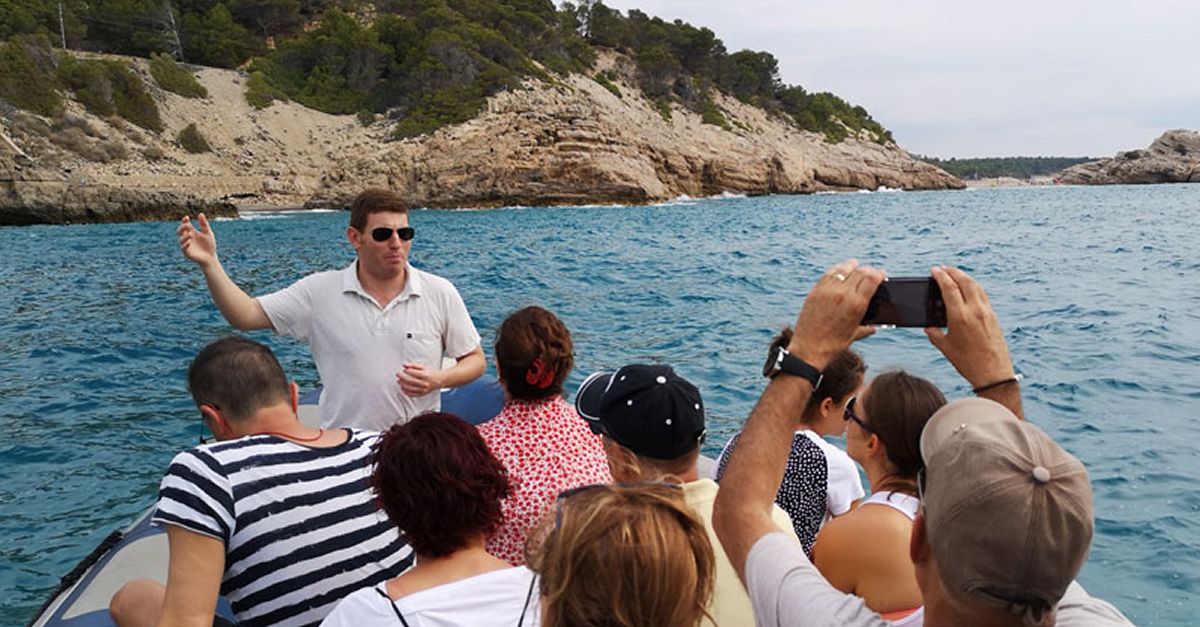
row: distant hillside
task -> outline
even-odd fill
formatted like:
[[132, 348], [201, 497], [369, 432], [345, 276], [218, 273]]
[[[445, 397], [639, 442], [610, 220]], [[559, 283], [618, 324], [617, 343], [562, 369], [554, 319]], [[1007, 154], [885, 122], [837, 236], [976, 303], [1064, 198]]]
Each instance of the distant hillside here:
[[[859, 135], [882, 144], [892, 141], [892, 135], [865, 110], [829, 93], [814, 93], [780, 82], [776, 58], [767, 52], [745, 50], [729, 53], [711, 29], [655, 18], [633, 9], [626, 15], [594, 0], [556, 6], [549, 0], [159, 0], [0, 0], [0, 41], [23, 37], [22, 50], [38, 48], [29, 37], [75, 50], [138, 56], [165, 54], [192, 65], [248, 69], [247, 99], [260, 109], [277, 100], [291, 100], [326, 113], [357, 114], [366, 122], [378, 115], [388, 119], [397, 138], [416, 136], [478, 116], [489, 96], [522, 87], [526, 80], [556, 81], [572, 72], [590, 72], [599, 50], [613, 49], [635, 60], [630, 76], [623, 77], [668, 116], [672, 104], [701, 115], [705, 122], [729, 130], [731, 123], [714, 104], [716, 91], [782, 116], [801, 129], [823, 133], [832, 142]], [[56, 70], [37, 77], [45, 88], [96, 97], [95, 83], [124, 80], [118, 68], [82, 67], [72, 73]], [[28, 82], [0, 80], [0, 97], [23, 108], [29, 99], [12, 92]], [[44, 96], [33, 110], [45, 114], [61, 110], [61, 105]], [[615, 90], [615, 73], [597, 74], [594, 79]], [[21, 64], [46, 68], [45, 58]]]
[[973, 180], [1006, 177], [1020, 179], [1026, 179], [1037, 176], [1051, 176], [1069, 167], [1082, 163], [1093, 161], [1092, 157], [1010, 157], [947, 159], [916, 155], [919, 159], [936, 166], [964, 180]]

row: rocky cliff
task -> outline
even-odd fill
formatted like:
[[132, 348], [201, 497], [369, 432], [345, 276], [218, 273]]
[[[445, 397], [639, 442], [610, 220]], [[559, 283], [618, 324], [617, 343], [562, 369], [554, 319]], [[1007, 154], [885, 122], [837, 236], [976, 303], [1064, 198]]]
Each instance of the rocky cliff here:
[[1166, 132], [1154, 141], [1149, 148], [1118, 153], [1115, 157], [1077, 165], [1063, 171], [1059, 178], [1060, 183], [1093, 185], [1116, 184], [1139, 184], [1200, 182], [1200, 132], [1178, 129]]
[[[685, 195], [696, 197], [726, 192], [758, 194], [889, 188], [926, 189], [963, 188], [961, 180], [916, 159], [893, 144], [879, 145], [863, 137], [830, 144], [820, 135], [799, 130], [781, 118], [728, 97], [716, 99], [729, 128], [702, 123], [699, 116], [676, 106], [667, 115], [639, 95], [637, 89], [618, 79], [619, 96], [584, 75], [572, 75], [554, 84], [537, 83], [492, 97], [483, 113], [471, 121], [414, 139], [389, 141], [390, 126], [382, 119], [366, 125], [355, 117], [323, 114], [292, 103], [277, 103], [264, 110], [252, 109], [244, 99], [244, 75], [234, 71], [201, 68], [196, 75], [210, 93], [205, 99], [190, 99], [152, 88], [167, 128], [156, 136], [112, 118], [97, 119], [73, 105], [63, 120], [48, 120], [10, 109], [0, 115], [0, 143], [0, 224], [161, 219], [196, 210], [229, 212], [235, 209], [341, 205], [365, 186], [386, 186], [400, 191], [413, 205], [438, 207], [653, 202]], [[172, 138], [193, 122], [207, 140], [213, 152], [189, 155]], [[598, 71], [629, 62], [621, 56], [602, 56]], [[133, 66], [145, 73], [144, 62], [134, 59]]]

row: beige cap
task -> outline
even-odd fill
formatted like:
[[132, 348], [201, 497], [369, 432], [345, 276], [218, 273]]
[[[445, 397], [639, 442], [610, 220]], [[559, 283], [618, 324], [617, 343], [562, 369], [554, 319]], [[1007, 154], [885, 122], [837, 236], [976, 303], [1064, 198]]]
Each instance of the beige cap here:
[[923, 430], [920, 443], [925, 466], [924, 509], [927, 533], [944, 584], [952, 594], [964, 594], [1017, 611], [1030, 611], [1037, 614], [1057, 604], [1087, 558], [1093, 533], [1093, 516], [1090, 483], [1085, 467], [1036, 426], [1020, 420], [1000, 404], [985, 399], [971, 398], [949, 403], [934, 414]]

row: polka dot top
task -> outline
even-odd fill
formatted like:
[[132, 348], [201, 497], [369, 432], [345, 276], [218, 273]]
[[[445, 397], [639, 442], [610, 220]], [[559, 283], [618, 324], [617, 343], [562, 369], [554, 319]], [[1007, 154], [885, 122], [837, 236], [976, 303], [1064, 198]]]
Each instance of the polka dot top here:
[[[788, 515], [806, 554], [810, 555], [818, 531], [831, 517], [846, 513], [853, 501], [862, 498], [864, 493], [855, 465], [844, 452], [823, 440], [820, 436], [809, 430], [795, 432], [784, 476], [777, 493], [775, 501]], [[714, 478], [719, 482], [724, 473], [727, 461], [739, 438], [740, 432], [727, 443], [718, 461]]]
[[479, 432], [495, 456], [508, 470], [511, 483], [510, 496], [501, 503], [505, 522], [487, 541], [487, 552], [516, 566], [525, 564], [524, 549], [527, 535], [553, 505], [557, 496], [561, 491], [592, 483], [610, 483], [612, 479], [599, 436], [592, 433], [585, 422], [560, 395], [549, 399], [534, 402], [510, 401], [495, 418], [479, 426]]

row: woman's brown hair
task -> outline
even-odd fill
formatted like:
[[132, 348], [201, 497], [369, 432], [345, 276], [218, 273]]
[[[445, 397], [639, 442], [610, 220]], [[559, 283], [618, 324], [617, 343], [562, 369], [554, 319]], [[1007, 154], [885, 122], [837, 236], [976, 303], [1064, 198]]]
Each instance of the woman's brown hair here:
[[925, 466], [920, 451], [920, 436], [927, 422], [936, 411], [947, 403], [944, 395], [934, 384], [927, 380], [897, 369], [882, 373], [874, 378], [869, 385], [869, 393], [862, 398], [862, 405], [870, 431], [879, 437], [885, 448], [888, 462], [892, 465], [890, 482], [899, 485], [893, 490], [915, 494], [915, 476]]
[[[817, 419], [817, 410], [825, 398], [831, 398], [835, 402], [840, 402], [859, 387], [867, 367], [861, 356], [851, 349], [846, 349], [829, 362], [823, 371], [819, 388], [810, 396], [801, 419], [803, 423], [810, 424]], [[791, 327], [785, 327], [772, 339], [771, 348], [778, 346], [786, 349], [794, 335]]]
[[647, 625], [666, 627], [694, 627], [706, 616], [714, 584], [714, 553], [703, 523], [687, 504], [679, 486], [664, 484], [592, 485], [569, 496], [561, 497], [553, 512], [532, 535], [527, 556], [531, 568], [539, 575], [543, 602], [542, 625], [546, 627], [639, 627]]
[[510, 397], [515, 400], [535, 401], [561, 394], [563, 390], [562, 384], [574, 366], [572, 341], [569, 331], [559, 318], [545, 308], [530, 306], [519, 310], [508, 316], [497, 330], [494, 348], [500, 377]]

